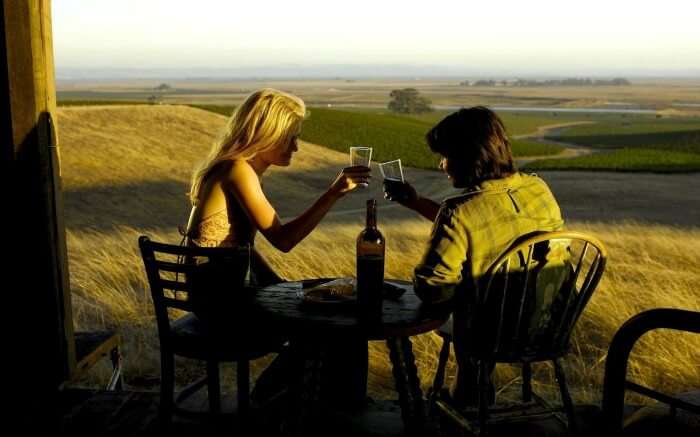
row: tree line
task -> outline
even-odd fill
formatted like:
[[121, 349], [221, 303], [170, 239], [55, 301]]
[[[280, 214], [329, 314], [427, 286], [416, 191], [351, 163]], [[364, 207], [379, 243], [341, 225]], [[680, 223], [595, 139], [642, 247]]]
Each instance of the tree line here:
[[618, 77], [617, 78], [607, 79], [576, 78], [572, 78], [545, 80], [519, 79], [509, 81], [507, 80], [500, 80], [484, 79], [473, 81], [466, 80], [459, 83], [462, 86], [490, 87], [497, 86], [530, 87], [563, 86], [625, 86], [630, 85], [629, 79]]

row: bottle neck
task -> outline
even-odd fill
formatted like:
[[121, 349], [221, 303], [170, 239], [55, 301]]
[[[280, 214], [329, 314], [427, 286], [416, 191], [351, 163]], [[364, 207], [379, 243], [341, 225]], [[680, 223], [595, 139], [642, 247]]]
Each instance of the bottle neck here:
[[373, 199], [367, 201], [366, 228], [376, 229], [376, 201]]

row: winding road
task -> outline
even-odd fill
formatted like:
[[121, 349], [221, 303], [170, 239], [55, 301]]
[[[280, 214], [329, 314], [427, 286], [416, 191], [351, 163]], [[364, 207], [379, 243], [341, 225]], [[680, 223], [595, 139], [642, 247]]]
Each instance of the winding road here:
[[513, 136], [514, 139], [530, 140], [545, 144], [550, 144], [559, 146], [565, 148], [562, 152], [555, 155], [533, 156], [521, 157], [516, 159], [516, 163], [520, 166], [539, 159], [568, 159], [600, 152], [599, 150], [595, 150], [588, 147], [570, 143], [552, 140], [547, 138], [547, 134], [554, 134], [565, 128], [579, 125], [594, 124], [594, 122], [586, 121], [580, 121], [578, 122], [571, 122], [540, 126], [535, 133], [531, 133]]

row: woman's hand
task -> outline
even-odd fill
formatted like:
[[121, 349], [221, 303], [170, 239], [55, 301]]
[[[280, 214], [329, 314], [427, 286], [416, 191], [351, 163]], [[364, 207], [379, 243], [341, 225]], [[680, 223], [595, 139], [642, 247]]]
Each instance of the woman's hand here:
[[339, 196], [341, 196], [357, 188], [361, 184], [368, 184], [371, 177], [369, 168], [364, 166], [345, 167], [338, 175], [328, 190]]
[[415, 205], [418, 198], [415, 188], [407, 182], [393, 181], [384, 180], [384, 197], [391, 201], [395, 201], [404, 206], [411, 208]]

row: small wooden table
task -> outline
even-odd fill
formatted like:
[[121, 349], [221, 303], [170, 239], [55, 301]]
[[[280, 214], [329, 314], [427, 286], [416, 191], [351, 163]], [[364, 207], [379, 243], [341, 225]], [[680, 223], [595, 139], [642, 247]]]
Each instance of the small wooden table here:
[[[384, 299], [381, 313], [371, 318], [364, 317], [353, 302], [338, 304], [310, 304], [303, 301], [303, 290], [329, 279], [316, 279], [278, 284], [259, 289], [254, 300], [258, 309], [278, 327], [288, 333], [292, 342], [302, 343], [308, 350], [323, 349], [323, 345], [344, 342], [351, 344], [364, 344], [364, 389], [366, 393], [367, 353], [367, 340], [385, 340], [389, 349], [393, 375], [401, 409], [406, 433], [420, 434], [424, 424], [425, 414], [424, 401], [409, 337], [436, 329], [447, 321], [450, 313], [450, 307], [424, 304], [415, 294], [411, 282], [396, 280], [386, 280], [391, 284], [404, 288], [406, 292], [396, 300]], [[319, 368], [313, 364], [314, 358], [308, 358], [304, 368], [305, 377], [300, 381], [302, 403], [317, 402], [318, 388], [311, 381], [318, 381], [312, 374]], [[299, 425], [303, 420], [304, 412], [296, 412], [295, 418]], [[290, 434], [301, 434], [298, 430]]]

